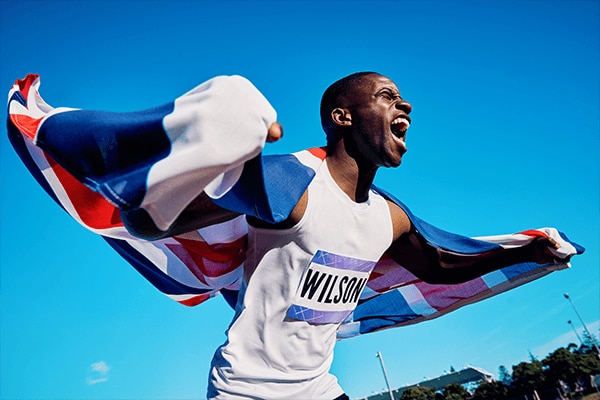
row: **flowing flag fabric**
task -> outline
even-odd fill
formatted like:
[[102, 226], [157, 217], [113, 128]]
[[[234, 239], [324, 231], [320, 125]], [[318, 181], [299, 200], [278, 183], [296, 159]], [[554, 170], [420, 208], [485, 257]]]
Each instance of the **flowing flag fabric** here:
[[[121, 113], [50, 107], [39, 95], [40, 80], [36, 74], [15, 82], [8, 99], [8, 133], [12, 145], [36, 180], [57, 203], [84, 227], [97, 233], [157, 289], [183, 305], [194, 306], [220, 293], [233, 307], [239, 290], [245, 256], [247, 228], [245, 214], [270, 222], [285, 220], [325, 159], [325, 149], [317, 148], [286, 155], [262, 156], [267, 129], [276, 119], [276, 112], [258, 90], [246, 79], [238, 76], [222, 76], [211, 79], [170, 103], [149, 110]], [[567, 261], [548, 264], [523, 263], [510, 266], [462, 284], [450, 285], [426, 284], [384, 254], [371, 274], [358, 305], [339, 330], [338, 337], [345, 338], [392, 327], [406, 325], [438, 317], [465, 305], [487, 298], [569, 266]], [[526, 245], [539, 236], [550, 236], [560, 244], [560, 249], [550, 249], [558, 260], [582, 253], [584, 249], [553, 228], [536, 229], [515, 234], [470, 238], [443, 231], [414, 216], [406, 206], [382, 189], [373, 188], [404, 209], [416, 229], [429, 246], [460, 258]], [[141, 210], [160, 230], [167, 230], [190, 202], [204, 191], [219, 205], [242, 214], [235, 219], [183, 234], [153, 241], [143, 240], [131, 235], [124, 226], [121, 212]]]

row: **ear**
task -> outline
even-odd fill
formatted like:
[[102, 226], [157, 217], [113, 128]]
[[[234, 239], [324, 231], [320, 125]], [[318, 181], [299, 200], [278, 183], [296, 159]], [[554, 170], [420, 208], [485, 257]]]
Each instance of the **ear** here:
[[342, 108], [336, 108], [332, 110], [331, 114], [331, 118], [334, 124], [338, 126], [348, 126], [352, 125], [352, 118], [350, 113], [348, 109]]

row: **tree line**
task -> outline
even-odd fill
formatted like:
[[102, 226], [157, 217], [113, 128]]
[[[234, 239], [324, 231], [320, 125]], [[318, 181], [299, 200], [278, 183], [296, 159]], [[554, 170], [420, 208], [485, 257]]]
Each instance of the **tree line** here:
[[442, 389], [437, 391], [431, 388], [421, 386], [408, 388], [403, 392], [401, 400], [488, 400], [537, 399], [541, 400], [550, 399], [581, 399], [584, 395], [597, 391], [592, 382], [591, 377], [600, 373], [600, 357], [593, 338], [586, 337], [581, 346], [571, 344], [564, 348], [558, 348], [540, 361], [531, 355], [529, 362], [522, 362], [512, 367], [512, 373], [504, 366], [499, 366], [499, 380], [489, 382], [481, 381], [471, 393], [460, 384], [451, 384]]

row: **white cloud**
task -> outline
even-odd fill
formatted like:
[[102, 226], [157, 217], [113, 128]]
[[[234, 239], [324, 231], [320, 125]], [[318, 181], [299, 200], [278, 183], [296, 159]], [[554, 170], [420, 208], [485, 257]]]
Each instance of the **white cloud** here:
[[89, 369], [88, 376], [86, 380], [89, 385], [93, 385], [104, 382], [108, 381], [109, 377], [108, 373], [110, 372], [111, 367], [103, 361], [98, 361], [100, 362], [95, 362], [90, 365]]
[[93, 385], [104, 382], [108, 381], [108, 378], [101, 378], [95, 379], [88, 377], [87, 376], [86, 380], [89, 385]]
[[98, 372], [102, 374], [106, 374], [109, 372], [110, 368], [104, 361], [98, 361], [100, 362], [92, 363], [91, 366], [92, 371], [94, 371]]

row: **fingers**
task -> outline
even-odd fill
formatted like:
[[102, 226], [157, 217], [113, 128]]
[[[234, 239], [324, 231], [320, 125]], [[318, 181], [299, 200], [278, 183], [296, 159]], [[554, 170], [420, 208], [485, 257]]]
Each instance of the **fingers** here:
[[559, 250], [558, 249], [560, 248], [560, 244], [554, 239], [550, 237], [547, 237], [548, 248], [549, 247]]
[[532, 242], [533, 248], [532, 256], [534, 261], [541, 264], [551, 262], [555, 260], [565, 261], [556, 255], [552, 250], [560, 250], [560, 244], [554, 239], [550, 237], [538, 237]]
[[[551, 248], [555, 250], [559, 250], [561, 246], [560, 245], [555, 239], [548, 237], [547, 240], [548, 248]], [[553, 258], [558, 260], [562, 262], [567, 262], [571, 259], [572, 255], [568, 255], [565, 257], [561, 257], [555, 253], [553, 254], [551, 250], [548, 250], [548, 254], [549, 252]]]
[[276, 122], [273, 122], [268, 129], [266, 141], [270, 143], [276, 142], [277, 141], [281, 139], [283, 135], [283, 129], [280, 123]]

